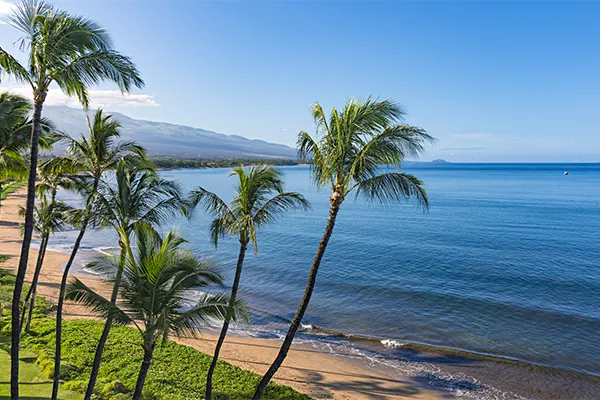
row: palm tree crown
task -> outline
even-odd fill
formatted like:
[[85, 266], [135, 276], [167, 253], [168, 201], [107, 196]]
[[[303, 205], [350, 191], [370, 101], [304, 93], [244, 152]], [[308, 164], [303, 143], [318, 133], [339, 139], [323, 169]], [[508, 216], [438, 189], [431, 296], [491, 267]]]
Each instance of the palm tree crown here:
[[121, 159], [125, 158], [133, 162], [141, 162], [147, 157], [143, 147], [132, 141], [117, 141], [120, 137], [120, 123], [114, 120], [110, 114], [105, 114], [100, 108], [95, 114], [92, 120], [87, 116], [89, 136], [82, 135], [78, 140], [65, 135], [64, 139], [68, 142], [67, 155], [72, 164], [72, 168], [78, 172], [79, 181], [85, 184], [98, 184], [104, 172], [115, 169]]
[[0, 72], [4, 71], [21, 82], [27, 83], [32, 87], [35, 101], [44, 101], [51, 84], [56, 83], [68, 96], [77, 96], [85, 108], [89, 106], [89, 98], [88, 87], [106, 80], [114, 82], [124, 92], [129, 92], [132, 87], [143, 87], [144, 83], [132, 61], [112, 48], [112, 41], [107, 31], [93, 21], [80, 16], [73, 16], [41, 0], [24, 0], [8, 19], [9, 24], [21, 32], [22, 36], [18, 41], [20, 49], [29, 51], [28, 66], [23, 66], [16, 59], [0, 47]]
[[239, 180], [235, 190], [235, 196], [229, 205], [213, 193], [208, 191], [201, 187], [191, 193], [190, 198], [192, 206], [200, 204], [215, 217], [211, 225], [211, 237], [216, 247], [220, 238], [226, 235], [240, 235], [240, 240], [247, 242], [252, 241], [255, 252], [258, 252], [256, 229], [262, 226], [275, 221], [278, 216], [295, 209], [309, 209], [309, 203], [300, 193], [283, 191], [283, 179], [281, 171], [275, 167], [266, 165], [252, 166], [248, 172], [241, 166], [233, 169], [230, 175], [235, 175]]
[[298, 139], [299, 156], [303, 159], [312, 158], [312, 176], [315, 184], [319, 187], [327, 185], [331, 187], [333, 199], [341, 204], [348, 194], [354, 191], [370, 200], [377, 200], [383, 203], [388, 203], [413, 197], [422, 205], [427, 207], [428, 201], [425, 191], [420, 180], [411, 175], [398, 172], [383, 172], [381, 167], [387, 165], [398, 168], [406, 156], [417, 157], [422, 151], [425, 144], [434, 140], [423, 129], [400, 123], [405, 113], [395, 102], [389, 100], [379, 101], [369, 98], [365, 101], [349, 100], [342, 111], [333, 108], [328, 119], [319, 103], [313, 104], [312, 111], [319, 137], [314, 138], [306, 132], [300, 132]]
[[162, 178], [153, 171], [142, 165], [129, 165], [124, 158], [117, 163], [115, 175], [101, 180], [98, 189], [98, 195], [93, 205], [93, 221], [97, 227], [113, 227], [122, 238], [129, 237], [136, 223], [145, 223], [158, 225], [167, 219], [181, 213], [186, 213], [185, 200], [181, 198], [179, 186], [174, 182]]
[[[31, 103], [23, 97], [6, 92], [0, 94], [0, 180], [8, 178], [22, 178], [26, 176], [28, 168], [26, 163], [24, 154], [30, 147], [32, 124], [31, 114], [32, 108]], [[54, 127], [50, 121], [42, 119], [41, 124], [40, 147], [45, 150], [50, 149], [57, 137], [52, 134]]]

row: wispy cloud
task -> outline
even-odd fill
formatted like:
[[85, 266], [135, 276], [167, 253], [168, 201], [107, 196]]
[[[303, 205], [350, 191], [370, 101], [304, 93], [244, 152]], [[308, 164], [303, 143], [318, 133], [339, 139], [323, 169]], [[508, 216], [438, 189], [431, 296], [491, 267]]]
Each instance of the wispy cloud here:
[[[153, 95], [141, 93], [129, 94], [122, 95], [119, 90], [90, 90], [91, 107], [96, 108], [100, 107], [110, 109], [125, 107], [156, 107], [160, 106]], [[58, 88], [50, 88], [46, 101], [46, 105], [65, 105], [73, 107], [81, 107], [77, 99], [66, 95]], [[32, 98], [31, 88], [27, 86], [14, 86], [0, 85], [0, 91], [9, 91], [23, 96], [28, 98]]]
[[0, 24], [6, 24], [5, 19], [7, 15], [11, 13], [15, 6], [14, 4], [8, 1], [4, 0], [0, 0]]

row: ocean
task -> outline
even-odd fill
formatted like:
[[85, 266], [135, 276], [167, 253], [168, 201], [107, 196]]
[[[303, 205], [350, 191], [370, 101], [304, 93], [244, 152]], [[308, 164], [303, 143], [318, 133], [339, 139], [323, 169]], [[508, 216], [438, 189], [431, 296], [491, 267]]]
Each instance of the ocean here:
[[[476, 398], [600, 398], [600, 164], [454, 164], [408, 163], [403, 169], [425, 182], [431, 205], [427, 213], [410, 203], [386, 206], [348, 197], [340, 212], [334, 232], [321, 266], [313, 299], [303, 322], [305, 327], [297, 341], [349, 355], [373, 368], [383, 368], [392, 376], [397, 370], [417, 376], [452, 391], [455, 395]], [[248, 251], [240, 290], [245, 302], [257, 310], [250, 324], [236, 327], [236, 334], [280, 338], [302, 295], [311, 263], [328, 216], [328, 189], [318, 190], [311, 184], [308, 166], [284, 167], [286, 190], [302, 192], [312, 203], [312, 212], [295, 212], [258, 231], [258, 254]], [[178, 218], [163, 229], [177, 228], [199, 256], [214, 260], [230, 284], [239, 246], [238, 240], [223, 240], [215, 250], [207, 235], [210, 218], [199, 209], [190, 221]], [[185, 191], [201, 186], [230, 200], [236, 180], [228, 177], [228, 169], [161, 171], [162, 176], [177, 181]], [[82, 272], [83, 264], [93, 256], [115, 251], [116, 241], [112, 232], [92, 232], [85, 237], [83, 251], [74, 272]], [[63, 232], [50, 242], [50, 249], [67, 251], [76, 232]]]

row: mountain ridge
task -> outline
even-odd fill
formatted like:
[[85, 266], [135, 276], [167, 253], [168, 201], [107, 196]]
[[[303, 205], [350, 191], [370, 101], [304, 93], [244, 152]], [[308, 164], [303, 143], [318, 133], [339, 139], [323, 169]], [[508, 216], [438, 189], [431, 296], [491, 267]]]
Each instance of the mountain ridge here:
[[[211, 158], [242, 158], [246, 157], [265, 158], [296, 158], [296, 150], [286, 145], [268, 142], [260, 139], [249, 139], [239, 135], [230, 135], [199, 128], [165, 122], [159, 122], [135, 119], [125, 114], [118, 112], [105, 112], [121, 123], [121, 136], [123, 140], [133, 140], [143, 145], [151, 156]], [[78, 137], [88, 130], [85, 120], [85, 114], [83, 110], [64, 106], [45, 106], [44, 111], [44, 116], [54, 122], [58, 128], [66, 132], [73, 137]], [[53, 153], [59, 154], [64, 151], [64, 147], [58, 146]], [[96, 111], [92, 109], [90, 116]]]

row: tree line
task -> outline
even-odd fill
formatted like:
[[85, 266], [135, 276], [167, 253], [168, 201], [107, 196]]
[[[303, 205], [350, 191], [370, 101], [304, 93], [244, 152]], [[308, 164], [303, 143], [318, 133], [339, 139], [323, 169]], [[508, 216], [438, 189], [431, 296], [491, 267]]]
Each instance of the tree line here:
[[[22, 330], [28, 328], [38, 280], [43, 268], [45, 251], [53, 233], [74, 226], [78, 233], [62, 276], [56, 312], [55, 349], [52, 400], [56, 399], [61, 378], [61, 355], [64, 302], [69, 299], [84, 304], [104, 320], [104, 330], [99, 338], [85, 397], [92, 399], [105, 345], [112, 325], [132, 325], [138, 330], [144, 355], [132, 399], [141, 399], [145, 380], [152, 361], [154, 349], [170, 335], [195, 335], [217, 319], [223, 323], [207, 379], [205, 397], [212, 399], [212, 377], [230, 322], [247, 316], [238, 292], [248, 246], [258, 253], [259, 231], [262, 226], [275, 223], [289, 211], [309, 211], [310, 205], [301, 193], [285, 191], [283, 174], [275, 165], [259, 164], [246, 169], [240, 160], [231, 173], [236, 185], [235, 196], [227, 202], [200, 184], [190, 193], [183, 193], [176, 182], [162, 178], [156, 171], [157, 160], [150, 160], [142, 144], [120, 139], [120, 123], [99, 109], [92, 118], [86, 114], [88, 132], [77, 137], [61, 132], [41, 115], [50, 84], [55, 84], [67, 95], [77, 97], [86, 111], [90, 104], [88, 88], [101, 82], [114, 83], [124, 93], [145, 84], [132, 60], [114, 49], [108, 32], [91, 20], [68, 13], [40, 0], [24, 0], [9, 18], [9, 23], [22, 33], [21, 48], [28, 51], [26, 66], [0, 47], [0, 72], [31, 86], [33, 102], [8, 93], [0, 96], [0, 136], [0, 177], [27, 178], [27, 201], [23, 212], [24, 222], [22, 246], [15, 282], [11, 308], [11, 399], [19, 399], [19, 351]], [[329, 189], [329, 214], [308, 275], [306, 289], [277, 356], [257, 387], [253, 399], [259, 399], [286, 357], [310, 302], [322, 260], [333, 232], [338, 214], [347, 198], [353, 195], [386, 204], [412, 199], [425, 209], [429, 205], [423, 183], [417, 177], [399, 171], [404, 158], [418, 156], [433, 138], [424, 130], [404, 123], [402, 108], [395, 101], [369, 98], [363, 101], [350, 99], [341, 109], [334, 108], [327, 114], [317, 102], [312, 107], [316, 133], [299, 132], [297, 144], [299, 159], [311, 159], [311, 176], [315, 186]], [[201, 208], [213, 217], [209, 233], [214, 246], [225, 236], [234, 237], [240, 242], [234, 279], [229, 295], [214, 291], [225, 283], [211, 263], [204, 262], [185, 245], [186, 240], [174, 232], [159, 234], [160, 227], [177, 215], [190, 217], [194, 208]], [[85, 234], [94, 229], [113, 229], [118, 237], [119, 255], [99, 259], [86, 266], [101, 273], [113, 286], [109, 298], [96, 292], [69, 273]], [[42, 242], [29, 292], [22, 296], [33, 231], [40, 235]], [[39, 161], [38, 148], [48, 148], [59, 141], [68, 145], [65, 156]], [[84, 200], [79, 209], [63, 203], [56, 195], [59, 188], [75, 192]], [[192, 307], [183, 307], [192, 289], [200, 289], [204, 293]], [[383, 170], [381, 164], [397, 168]]]

